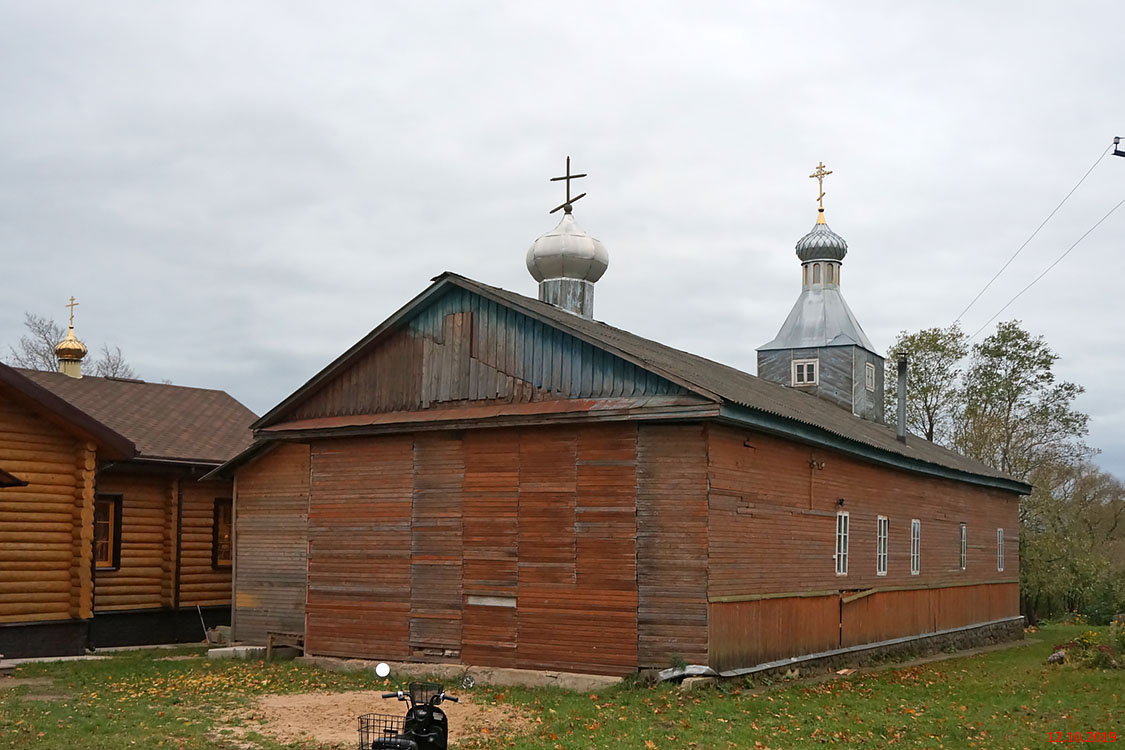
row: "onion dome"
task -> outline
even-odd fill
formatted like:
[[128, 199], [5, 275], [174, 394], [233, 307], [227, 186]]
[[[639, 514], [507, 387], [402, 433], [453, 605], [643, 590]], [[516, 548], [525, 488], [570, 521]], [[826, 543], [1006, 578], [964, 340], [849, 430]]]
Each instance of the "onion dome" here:
[[535, 239], [527, 253], [526, 264], [531, 275], [539, 282], [552, 279], [574, 279], [593, 283], [600, 279], [608, 267], [608, 251], [603, 243], [585, 233], [577, 224], [568, 206], [557, 227]]
[[56, 357], [60, 360], [80, 361], [85, 357], [88, 352], [87, 348], [75, 335], [73, 326], [70, 326], [68, 333], [55, 347], [55, 351]]
[[825, 260], [842, 261], [847, 252], [847, 244], [845, 240], [829, 228], [824, 218], [823, 209], [820, 208], [817, 221], [813, 229], [798, 241], [795, 247], [796, 253], [802, 262], [806, 262], [814, 260]]

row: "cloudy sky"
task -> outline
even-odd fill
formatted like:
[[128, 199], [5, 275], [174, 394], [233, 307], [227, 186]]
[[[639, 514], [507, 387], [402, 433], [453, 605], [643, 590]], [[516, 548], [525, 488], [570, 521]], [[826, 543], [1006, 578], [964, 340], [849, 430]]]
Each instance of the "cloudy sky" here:
[[[850, 243], [842, 290], [875, 346], [883, 351], [899, 330], [948, 325], [1125, 128], [1125, 69], [1118, 6], [1113, 2], [931, 3], [600, 2], [534, 3], [68, 2], [0, 0], [0, 242], [6, 282], [0, 301], [0, 349], [19, 339], [24, 311], [65, 319], [67, 297], [78, 297], [77, 333], [92, 347], [119, 345], [142, 378], [225, 389], [262, 414], [447, 269], [534, 297], [523, 256], [534, 237], [552, 228], [564, 157], [589, 174], [575, 216], [610, 252], [610, 268], [598, 285], [595, 318], [753, 372], [756, 347], [773, 338], [800, 290], [793, 245], [815, 221], [816, 184], [807, 177], [821, 159], [834, 173], [825, 183], [828, 222]], [[1125, 207], [1112, 216], [997, 320], [1018, 318], [1059, 352], [1058, 373], [1087, 387], [1078, 405], [1093, 416], [1091, 439], [1105, 468], [1125, 477], [1125, 360], [1119, 298], [1125, 271]], [[962, 320], [972, 333], [1125, 196], [1125, 159], [1105, 156], [1073, 197]]]

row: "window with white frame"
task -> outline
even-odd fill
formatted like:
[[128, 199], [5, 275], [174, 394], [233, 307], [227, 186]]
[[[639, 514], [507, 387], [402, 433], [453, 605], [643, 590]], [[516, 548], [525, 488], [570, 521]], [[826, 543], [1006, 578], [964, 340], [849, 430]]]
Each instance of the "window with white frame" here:
[[846, 575], [848, 566], [849, 513], [846, 510], [837, 513], [836, 540], [836, 552], [835, 556], [836, 564], [836, 575]]
[[963, 572], [966, 568], [967, 558], [967, 524], [963, 522], [960, 525], [960, 554], [959, 556], [960, 568]]
[[883, 576], [887, 574], [888, 564], [888, 551], [889, 519], [884, 516], [877, 516], [877, 575]]
[[876, 372], [874, 363], [867, 362], [865, 370], [866, 374], [866, 390], [871, 391], [875, 391], [875, 376]]
[[911, 524], [910, 555], [910, 571], [912, 575], [916, 575], [920, 573], [920, 520], [916, 519], [912, 519]]
[[818, 381], [818, 361], [815, 359], [803, 359], [799, 360], [794, 360], [792, 364], [792, 385], [796, 386], [801, 385], [815, 385]]
[[1003, 528], [997, 528], [997, 559], [998, 571], [1004, 571], [1004, 532]]

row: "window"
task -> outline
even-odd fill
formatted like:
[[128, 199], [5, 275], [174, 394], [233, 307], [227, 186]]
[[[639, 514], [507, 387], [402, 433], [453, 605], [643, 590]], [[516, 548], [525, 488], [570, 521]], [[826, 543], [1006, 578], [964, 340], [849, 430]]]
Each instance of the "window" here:
[[869, 391], [875, 391], [875, 376], [876, 372], [874, 363], [867, 362], [865, 370], [866, 382], [866, 389]]
[[877, 575], [883, 576], [887, 574], [888, 564], [888, 551], [889, 519], [884, 516], [877, 516]]
[[910, 559], [911, 575], [917, 575], [920, 573], [920, 520], [912, 518], [911, 527]]
[[960, 568], [962, 571], [966, 570], [967, 556], [967, 525], [963, 521], [960, 525]]
[[831, 264], [826, 264], [826, 282], [830, 284], [834, 282], [834, 266]]
[[228, 498], [216, 498], [214, 502], [212, 552], [212, 566], [218, 568], [231, 566], [233, 557], [232, 538], [232, 500]]
[[93, 555], [96, 569], [115, 569], [119, 567], [120, 557], [121, 513], [122, 495], [96, 495], [94, 505], [94, 544]]
[[792, 383], [794, 386], [803, 385], [813, 385], [817, 384], [817, 359], [809, 359], [805, 360], [793, 360]]
[[817, 284], [821, 283], [821, 264], [818, 263], [813, 265], [813, 283]]
[[848, 538], [849, 514], [846, 510], [837, 513], [836, 540], [836, 551], [835, 558], [837, 575], [846, 575], [848, 564]]
[[1004, 530], [1001, 528], [997, 528], [997, 571], [1004, 571]]
[[806, 287], [809, 283], [809, 266], [805, 265], [803, 268], [803, 282]]

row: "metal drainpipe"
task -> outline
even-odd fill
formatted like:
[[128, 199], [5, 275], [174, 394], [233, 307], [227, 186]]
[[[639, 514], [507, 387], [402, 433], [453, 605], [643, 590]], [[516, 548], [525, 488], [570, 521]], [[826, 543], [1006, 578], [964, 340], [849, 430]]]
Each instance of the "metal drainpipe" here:
[[907, 438], [906, 425], [907, 372], [907, 357], [905, 353], [899, 353], [898, 358], [897, 406], [897, 423], [896, 427], [897, 439], [901, 442], [905, 443]]

